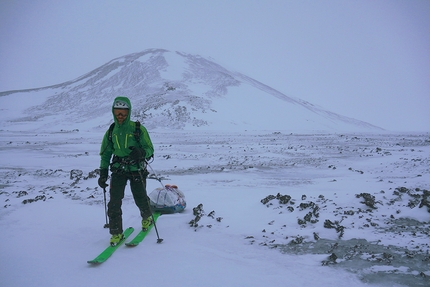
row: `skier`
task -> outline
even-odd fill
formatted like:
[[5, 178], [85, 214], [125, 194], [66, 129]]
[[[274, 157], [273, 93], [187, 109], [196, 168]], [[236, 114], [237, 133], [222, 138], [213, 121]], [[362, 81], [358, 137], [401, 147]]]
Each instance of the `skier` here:
[[108, 186], [106, 182], [108, 178], [108, 167], [111, 171], [110, 194], [110, 199], [108, 205], [109, 229], [112, 236], [110, 240], [110, 245], [115, 246], [124, 238], [122, 222], [122, 211], [121, 206], [127, 181], [129, 181], [135, 203], [139, 209], [142, 220], [142, 229], [146, 230], [149, 226], [153, 224], [151, 211], [147, 197], [146, 184], [146, 179], [148, 174], [145, 159], [152, 157], [154, 152], [153, 145], [146, 129], [138, 123], [130, 120], [131, 110], [131, 105], [130, 100], [126, 97], [117, 97], [114, 101], [112, 108], [114, 123], [105, 134], [102, 141], [100, 153], [101, 158], [100, 167], [100, 176], [97, 184], [104, 189]]

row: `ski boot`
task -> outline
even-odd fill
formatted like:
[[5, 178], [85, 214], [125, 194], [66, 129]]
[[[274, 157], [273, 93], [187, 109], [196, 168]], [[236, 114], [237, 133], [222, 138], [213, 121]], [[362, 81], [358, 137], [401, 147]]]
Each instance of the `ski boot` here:
[[146, 219], [142, 219], [142, 230], [144, 231], [148, 230], [149, 227], [153, 224], [153, 220], [152, 216], [150, 216]]
[[110, 244], [111, 246], [115, 246], [119, 244], [121, 241], [122, 240], [124, 239], [124, 235], [122, 233], [120, 234], [116, 234], [112, 235], [112, 236], [110, 240]]

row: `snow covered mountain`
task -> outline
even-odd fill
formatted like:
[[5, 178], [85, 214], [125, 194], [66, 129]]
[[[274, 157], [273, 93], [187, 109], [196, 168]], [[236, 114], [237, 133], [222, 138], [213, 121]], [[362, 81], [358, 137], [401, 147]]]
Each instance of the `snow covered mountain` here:
[[288, 132], [317, 132], [321, 131], [336, 132], [376, 131], [382, 129], [368, 123], [330, 112], [300, 99], [290, 97], [238, 72], [230, 71], [214, 62], [199, 56], [159, 49], [151, 49], [117, 58], [94, 70], [74, 80], [52, 86], [34, 89], [1, 92], [0, 97], [3, 117], [2, 128], [24, 130], [28, 121], [42, 130], [77, 129], [88, 130], [104, 128], [111, 122], [111, 105], [114, 98], [121, 95], [127, 96], [131, 99], [133, 107], [132, 119], [141, 121], [149, 129], [254, 130], [280, 130]]

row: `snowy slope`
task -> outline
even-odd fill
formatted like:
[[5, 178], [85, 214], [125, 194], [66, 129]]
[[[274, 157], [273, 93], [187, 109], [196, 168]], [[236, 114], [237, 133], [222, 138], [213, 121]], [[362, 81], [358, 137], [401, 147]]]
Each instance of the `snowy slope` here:
[[[428, 286], [430, 273], [429, 242], [430, 215], [428, 204], [420, 206], [430, 182], [429, 173], [430, 135], [336, 135], [264, 133], [260, 132], [227, 133], [172, 131], [151, 133], [157, 155], [151, 166], [158, 175], [168, 178], [163, 183], [177, 184], [186, 195], [187, 208], [183, 213], [163, 216], [156, 222], [163, 243], [157, 245], [155, 232], [151, 232], [141, 245], [133, 249], [122, 247], [106, 262], [94, 268], [85, 262], [94, 258], [108, 243], [110, 235], [103, 227], [105, 222], [103, 193], [97, 185], [98, 150], [102, 134], [91, 132], [34, 133], [1, 131], [0, 154], [2, 160], [0, 190], [0, 241], [0, 279], [3, 286], [139, 286], [144, 283], [149, 286], [180, 284], [186, 286], [356, 286]], [[124, 225], [138, 228], [140, 222], [139, 213], [127, 188], [124, 204]], [[195, 228], [188, 223], [194, 218], [192, 209], [202, 203], [205, 214]], [[375, 197], [374, 207], [366, 206], [362, 192]], [[148, 191], [160, 187], [160, 182], [148, 180]], [[291, 200], [282, 203], [278, 194]], [[215, 211], [215, 219], [206, 215]]]
[[381, 129], [370, 124], [333, 113], [302, 100], [290, 97], [240, 73], [228, 70], [214, 62], [198, 56], [158, 49], [152, 49], [118, 58], [76, 79], [50, 87], [19, 91], [9, 91], [0, 93], [0, 102], [6, 120], [2, 125], [12, 129], [14, 125], [21, 129], [31, 121], [33, 126], [43, 130], [52, 128], [51, 122], [63, 129], [90, 130], [101, 126], [105, 127], [109, 124], [110, 106], [113, 99], [120, 95], [129, 96], [134, 107], [132, 118], [138, 119], [151, 129], [248, 130], [275, 130], [308, 132], [323, 131], [377, 131]]

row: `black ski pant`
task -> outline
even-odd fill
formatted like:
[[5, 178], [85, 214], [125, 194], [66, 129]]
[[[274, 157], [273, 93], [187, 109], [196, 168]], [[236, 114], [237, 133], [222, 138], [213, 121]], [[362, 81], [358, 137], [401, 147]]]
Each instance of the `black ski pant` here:
[[123, 232], [122, 217], [122, 201], [124, 197], [125, 188], [128, 180], [130, 183], [130, 187], [135, 203], [140, 211], [140, 215], [145, 219], [151, 216], [151, 210], [149, 204], [149, 200], [147, 196], [146, 185], [146, 180], [148, 173], [145, 169], [145, 171], [141, 171], [142, 177], [139, 174], [139, 172], [112, 173], [110, 187], [110, 200], [108, 204], [108, 211], [110, 234], [119, 234]]

